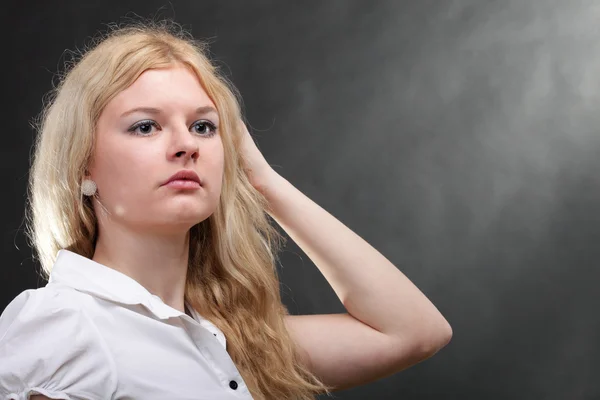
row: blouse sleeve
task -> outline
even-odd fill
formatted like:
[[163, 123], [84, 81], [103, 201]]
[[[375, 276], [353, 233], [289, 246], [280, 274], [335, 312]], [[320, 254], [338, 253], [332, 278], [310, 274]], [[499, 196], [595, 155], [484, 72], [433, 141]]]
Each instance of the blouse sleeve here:
[[4, 311], [0, 319], [0, 400], [27, 400], [30, 395], [41, 394], [52, 399], [111, 399], [115, 391], [117, 383], [114, 363], [101, 337], [90, 319], [70, 298], [68, 294], [55, 291], [51, 292], [45, 289], [27, 290], [15, 298]]

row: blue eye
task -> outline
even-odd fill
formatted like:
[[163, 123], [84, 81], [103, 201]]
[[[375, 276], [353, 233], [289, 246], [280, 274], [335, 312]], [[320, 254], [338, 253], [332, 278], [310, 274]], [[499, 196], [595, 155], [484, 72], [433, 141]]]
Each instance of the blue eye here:
[[195, 122], [192, 126], [192, 129], [193, 127], [195, 133], [197, 133], [201, 134], [205, 136], [211, 136], [215, 134], [217, 129], [217, 128], [214, 124], [209, 121], [205, 120], [200, 120]]
[[[129, 132], [143, 136], [147, 136], [151, 134], [152, 132], [152, 127], [159, 129], [158, 124], [155, 122], [151, 120], [146, 120], [138, 122], [128, 129], [128, 133]], [[138, 132], [140, 133], [136, 133], [136, 131]]]
[[[149, 136], [153, 134], [153, 128], [160, 130], [160, 126], [153, 120], [144, 120], [136, 123], [129, 128], [127, 131], [135, 135], [144, 136]], [[193, 132], [202, 136], [207, 137], [214, 136], [212, 135], [216, 134], [217, 129], [216, 125], [209, 121], [205, 120], [199, 120], [190, 126], [190, 130], [193, 130]]]

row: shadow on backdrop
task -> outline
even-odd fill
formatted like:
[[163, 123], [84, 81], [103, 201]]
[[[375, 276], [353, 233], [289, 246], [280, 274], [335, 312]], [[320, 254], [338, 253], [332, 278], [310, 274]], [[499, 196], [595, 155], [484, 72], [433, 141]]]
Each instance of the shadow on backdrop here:
[[[12, 33], [7, 45], [6, 101], [2, 174], [5, 185], [3, 254], [5, 258], [0, 301], [1, 310], [22, 290], [40, 286], [22, 230], [26, 180], [33, 134], [28, 124], [41, 108], [42, 95], [48, 91], [64, 50], [83, 46], [87, 38], [132, 11], [145, 17], [158, 13], [176, 19], [199, 38], [210, 39], [212, 52], [242, 93], [249, 121], [257, 131], [260, 149], [281, 174], [387, 256], [432, 300], [455, 329], [452, 343], [433, 358], [399, 374], [359, 388], [335, 394], [338, 399], [600, 399], [600, 314], [596, 309], [600, 299], [595, 284], [599, 281], [600, 187], [598, 88], [600, 80], [600, 6], [588, 1], [414, 1], [301, 3], [212, 1], [190, 2], [130, 1], [98, 4], [72, 3], [67, 9], [44, 1], [32, 8], [13, 4], [6, 23]], [[343, 311], [332, 289], [291, 240], [281, 260], [283, 298], [293, 314]]]

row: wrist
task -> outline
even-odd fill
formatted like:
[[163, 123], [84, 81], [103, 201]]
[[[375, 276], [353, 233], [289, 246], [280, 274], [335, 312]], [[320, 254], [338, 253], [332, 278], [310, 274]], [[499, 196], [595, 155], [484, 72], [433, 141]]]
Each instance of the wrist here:
[[276, 193], [278, 187], [281, 187], [281, 185], [285, 180], [282, 176], [272, 169], [269, 169], [262, 174], [255, 180], [254, 187], [269, 201]]

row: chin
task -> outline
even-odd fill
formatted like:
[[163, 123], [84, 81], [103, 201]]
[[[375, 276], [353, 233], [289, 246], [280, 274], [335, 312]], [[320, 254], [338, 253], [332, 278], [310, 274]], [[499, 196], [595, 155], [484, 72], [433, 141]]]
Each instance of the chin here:
[[175, 212], [169, 213], [164, 219], [167, 221], [173, 222], [177, 225], [186, 225], [193, 226], [205, 220], [210, 217], [215, 210], [209, 209], [200, 209], [196, 208], [193, 210], [186, 210], [182, 208]]
[[179, 201], [168, 205], [159, 209], [155, 208], [148, 210], [146, 215], [154, 220], [149, 224], [163, 227], [167, 230], [187, 230], [210, 217], [215, 211], [216, 205], [209, 204], [205, 201], [184, 201], [186, 202]]
[[150, 223], [147, 227], [148, 229], [158, 233], [167, 234], [184, 234], [188, 232], [192, 227], [207, 219], [205, 218], [197, 218], [193, 219], [172, 219], [165, 221], [155, 221], [154, 223]]

